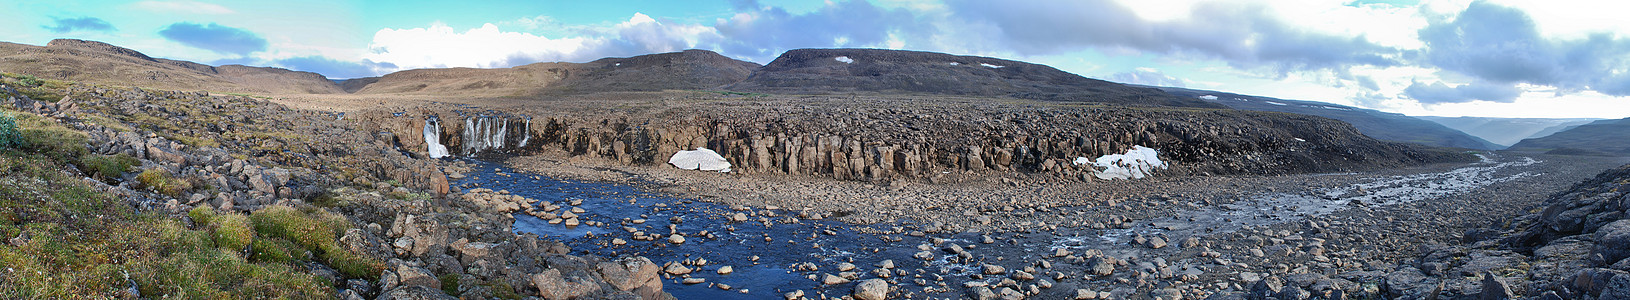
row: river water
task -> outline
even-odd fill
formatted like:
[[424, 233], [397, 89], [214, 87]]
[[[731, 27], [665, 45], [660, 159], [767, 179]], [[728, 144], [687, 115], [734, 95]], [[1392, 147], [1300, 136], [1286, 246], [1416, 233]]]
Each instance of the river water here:
[[[504, 191], [556, 205], [584, 208], [579, 219], [606, 223], [602, 226], [567, 226], [548, 223], [530, 215], [515, 213], [515, 231], [532, 233], [560, 240], [573, 248], [573, 253], [605, 256], [640, 255], [659, 263], [706, 259], [707, 263], [690, 276], [707, 279], [705, 283], [686, 285], [678, 277], [666, 278], [664, 289], [681, 299], [755, 299], [778, 298], [785, 292], [802, 289], [807, 297], [849, 295], [853, 284], [824, 285], [817, 281], [825, 274], [838, 274], [837, 263], [848, 262], [858, 267], [859, 279], [873, 278], [874, 264], [884, 260], [894, 261], [898, 286], [915, 297], [960, 297], [964, 281], [995, 282], [999, 277], [977, 277], [977, 265], [990, 263], [1016, 270], [1061, 247], [1077, 252], [1093, 248], [1113, 255], [1139, 255], [1138, 247], [1128, 246], [1129, 237], [1138, 234], [1156, 234], [1179, 238], [1228, 232], [1247, 226], [1260, 226], [1299, 220], [1307, 216], [1327, 214], [1354, 204], [1383, 205], [1440, 197], [1531, 174], [1508, 170], [1538, 163], [1532, 159], [1522, 158], [1501, 162], [1487, 161], [1444, 172], [1373, 177], [1339, 189], [1256, 195], [1224, 205], [1179, 212], [1176, 217], [1134, 221], [1131, 228], [1109, 229], [1062, 228], [1052, 232], [994, 234], [996, 243], [984, 244], [980, 233], [928, 234], [922, 236], [861, 234], [852, 229], [867, 225], [883, 230], [903, 224], [851, 225], [829, 220], [809, 220], [792, 217], [795, 211], [754, 209], [733, 210], [725, 205], [647, 192], [633, 185], [555, 179], [521, 172], [496, 164], [473, 160], [474, 169], [456, 184], [464, 188], [481, 187]], [[960, 245], [976, 255], [970, 259], [961, 259], [941, 247], [950, 244]], [[635, 241], [628, 228], [660, 236], [652, 241]], [[676, 245], [663, 240], [671, 231], [685, 235], [685, 243]], [[737, 212], [750, 216], [746, 222], [732, 222], [727, 217]], [[937, 241], [942, 242], [921, 256], [919, 246]], [[720, 266], [732, 266], [734, 273], [722, 275], [715, 273]], [[816, 271], [798, 270], [802, 263], [814, 263]], [[611, 245], [613, 237], [627, 241], [626, 245]]]

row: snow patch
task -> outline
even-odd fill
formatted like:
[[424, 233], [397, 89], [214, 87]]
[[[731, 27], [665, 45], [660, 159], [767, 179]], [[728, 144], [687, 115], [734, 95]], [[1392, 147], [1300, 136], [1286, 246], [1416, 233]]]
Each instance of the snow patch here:
[[1136, 145], [1124, 154], [1113, 154], [1101, 156], [1095, 160], [1090, 160], [1084, 157], [1078, 157], [1072, 162], [1076, 165], [1092, 164], [1095, 168], [1103, 168], [1095, 176], [1100, 179], [1140, 179], [1151, 175], [1155, 168], [1167, 169], [1169, 165], [1158, 158], [1158, 151], [1151, 148]]
[[992, 68], [1002, 68], [1006, 66], [995, 65], [986, 63], [985, 63], [980, 63], [980, 65], [985, 67]]
[[1219, 97], [1212, 95], [1204, 95], [1197, 97], [1204, 100], [1217, 100], [1220, 98]]
[[957, 66], [961, 64], [957, 62], [949, 62], [949, 65], [953, 66]]
[[837, 61], [850, 64], [854, 63], [854, 60], [846, 56], [840, 56], [833, 58]]
[[1276, 102], [1270, 101], [1264, 101], [1264, 102], [1269, 104], [1283, 106], [1287, 105], [1288, 104]]
[[685, 151], [679, 151], [670, 158], [669, 163], [681, 169], [725, 172], [729, 172], [731, 164], [724, 158], [714, 151], [706, 148], [697, 148], [697, 150]]

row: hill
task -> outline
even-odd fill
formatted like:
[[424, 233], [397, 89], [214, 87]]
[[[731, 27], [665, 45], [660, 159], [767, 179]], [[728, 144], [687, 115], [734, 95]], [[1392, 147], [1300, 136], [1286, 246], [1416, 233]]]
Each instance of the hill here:
[[1204, 100], [1243, 110], [1282, 112], [1319, 116], [1340, 120], [1351, 124], [1364, 134], [1382, 140], [1416, 143], [1433, 146], [1490, 150], [1504, 147], [1439, 124], [1399, 114], [1312, 101], [1290, 100], [1203, 90], [1163, 87], [1158, 88], [1164, 91], [1183, 97]]
[[22, 44], [0, 42], [0, 71], [30, 75], [46, 79], [86, 82], [122, 86], [132, 86], [184, 90], [202, 90], [224, 92], [274, 94], [310, 94], [343, 93], [340, 87], [319, 74], [275, 68], [230, 65], [215, 67], [191, 62], [154, 58], [137, 51], [100, 42], [68, 39], [56, 39], [42, 47]]
[[1556, 151], [1560, 154], [1581, 154], [1588, 153], [1601, 155], [1630, 156], [1630, 118], [1625, 119], [1600, 120], [1542, 137], [1526, 139], [1511, 146], [1508, 150], [1527, 151]]
[[459, 68], [406, 70], [376, 77], [345, 80], [342, 84], [346, 90], [364, 94], [424, 94], [458, 96], [526, 96], [543, 93], [566, 94], [623, 91], [657, 91], [673, 89], [712, 89], [744, 79], [759, 66], [753, 63], [732, 59], [707, 50], [687, 50], [682, 52], [663, 53], [621, 58], [604, 58], [586, 63], [567, 63], [553, 62], [537, 63], [509, 68], [489, 69]]
[[1476, 117], [1443, 117], [1423, 116], [1418, 118], [1438, 123], [1443, 125], [1490, 141], [1503, 147], [1512, 145], [1524, 139], [1542, 137], [1581, 125], [1587, 124], [1600, 119], [1579, 118], [1498, 118]]
[[792, 94], [877, 93], [916, 93], [995, 97], [1008, 97], [1049, 101], [1096, 102], [1122, 104], [1220, 108], [1224, 106], [1189, 98], [1175, 97], [1156, 89], [1130, 86], [1117, 83], [1087, 78], [1043, 65], [986, 57], [953, 55], [940, 53], [873, 49], [795, 49], [785, 53], [741, 82], [730, 85], [727, 89], [735, 91]]

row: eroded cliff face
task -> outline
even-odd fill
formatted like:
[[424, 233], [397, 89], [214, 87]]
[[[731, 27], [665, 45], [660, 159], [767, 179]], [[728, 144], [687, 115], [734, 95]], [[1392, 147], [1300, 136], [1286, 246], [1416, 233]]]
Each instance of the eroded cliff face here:
[[451, 108], [423, 108], [410, 112], [365, 112], [363, 123], [393, 135], [404, 151], [425, 154], [428, 146], [421, 137], [426, 118], [441, 119], [441, 143], [463, 156], [490, 154], [530, 154], [550, 150], [602, 158], [630, 165], [659, 165], [675, 152], [703, 147], [716, 150], [733, 164], [733, 172], [824, 176], [841, 180], [885, 180], [923, 178], [950, 171], [1043, 173], [1087, 180], [1094, 170], [1070, 163], [1076, 158], [1121, 153], [1137, 145], [1156, 149], [1173, 164], [1170, 174], [1272, 174], [1339, 171], [1469, 160], [1466, 155], [1378, 141], [1361, 135], [1348, 124], [1324, 118], [1286, 114], [1226, 110], [1129, 108], [1106, 106], [1036, 106], [978, 102], [949, 105], [911, 105], [912, 99], [867, 99], [863, 102], [837, 97], [800, 99], [796, 102], [770, 99], [668, 108], [658, 113], [590, 115], [531, 111], [462, 111]]

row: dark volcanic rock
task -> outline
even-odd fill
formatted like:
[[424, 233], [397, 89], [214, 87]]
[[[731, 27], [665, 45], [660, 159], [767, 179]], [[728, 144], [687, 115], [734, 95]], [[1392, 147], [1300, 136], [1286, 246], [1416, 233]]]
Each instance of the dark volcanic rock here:
[[981, 96], [1003, 96], [1038, 100], [1218, 108], [1222, 106], [1190, 98], [1175, 97], [1155, 89], [1133, 87], [1111, 82], [1086, 78], [1043, 65], [994, 58], [925, 52], [873, 49], [798, 49], [786, 52], [742, 82], [729, 86], [729, 90], [790, 94], [819, 94], [865, 92], [894, 92]]
[[1400, 114], [1319, 102], [1281, 99], [1202, 90], [1165, 87], [1158, 88], [1178, 96], [1204, 100], [1243, 110], [1283, 112], [1319, 116], [1340, 120], [1351, 124], [1365, 135], [1381, 140], [1416, 143], [1432, 146], [1490, 150], [1505, 147], [1434, 122]]
[[625, 58], [604, 58], [576, 66], [565, 78], [548, 86], [550, 92], [654, 91], [673, 89], [712, 89], [743, 80], [760, 66], [754, 63], [732, 59], [711, 51], [694, 49], [678, 52], [644, 55]]

